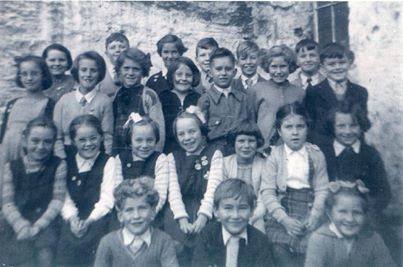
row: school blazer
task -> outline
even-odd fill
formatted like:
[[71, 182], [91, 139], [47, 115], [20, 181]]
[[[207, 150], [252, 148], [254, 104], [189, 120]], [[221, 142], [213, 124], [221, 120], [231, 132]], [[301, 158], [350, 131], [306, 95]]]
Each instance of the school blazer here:
[[[266, 174], [267, 173], [266, 168], [266, 163], [265, 159], [258, 155], [256, 155], [253, 161], [252, 166], [252, 185], [257, 195], [257, 205], [254, 214], [259, 217], [263, 217], [266, 213], [266, 208], [263, 202], [260, 194], [260, 190], [261, 182]], [[228, 156], [223, 159], [224, 165], [223, 176], [224, 174], [224, 180], [231, 178], [237, 178], [237, 172], [238, 166], [236, 158], [236, 154]]]
[[[280, 200], [287, 190], [286, 181], [288, 176], [287, 171], [287, 164], [284, 144], [272, 148], [270, 155], [267, 160], [266, 169], [267, 167], [266, 175], [262, 181], [261, 186], [261, 196], [265, 204], [269, 214], [275, 218], [279, 222], [283, 220], [287, 215], [284, 209], [280, 204]], [[324, 208], [324, 203], [327, 195], [328, 177], [326, 163], [324, 155], [318, 147], [309, 143], [305, 143], [309, 158], [312, 165], [313, 172], [311, 185], [312, 184], [314, 192], [314, 200], [310, 216], [320, 217], [322, 215]]]
[[[224, 244], [222, 233], [222, 224], [214, 221], [209, 223], [196, 239], [196, 247], [193, 255], [192, 266], [195, 267], [205, 267], [210, 266], [221, 267], [225, 267], [226, 259], [226, 248]], [[238, 255], [238, 267], [250, 267], [273, 266], [272, 245], [263, 233], [248, 224], [247, 229], [247, 244], [244, 239], [240, 241]]]

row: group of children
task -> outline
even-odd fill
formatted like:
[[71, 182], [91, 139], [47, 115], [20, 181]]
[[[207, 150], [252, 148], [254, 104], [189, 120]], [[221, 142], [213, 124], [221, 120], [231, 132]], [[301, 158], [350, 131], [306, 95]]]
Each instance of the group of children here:
[[[380, 229], [380, 219], [392, 196], [382, 161], [376, 149], [366, 144], [364, 134], [370, 127], [367, 112], [367, 89], [348, 81], [351, 51], [333, 42], [320, 51], [317, 43], [309, 39], [301, 40], [293, 51], [285, 44], [262, 50], [252, 41], [240, 42], [235, 55], [228, 49], [220, 46], [212, 37], [199, 40], [196, 49], [196, 63], [183, 55], [187, 50], [179, 36], [168, 34], [157, 43], [158, 52], [166, 67], [143, 83], [152, 65], [149, 54], [131, 46], [123, 33], [113, 33], [106, 40], [106, 61], [95, 51], [84, 52], [72, 60], [69, 50], [60, 44], [52, 44], [44, 50], [42, 57], [28, 56], [17, 59], [17, 85], [26, 89], [26, 96], [9, 101], [4, 114], [0, 136], [4, 153], [2, 185], [2, 211], [0, 219], [0, 262], [7, 265], [22, 266], [242, 266], [395, 266], [383, 239], [373, 229]], [[271, 77], [266, 81], [258, 72], [258, 65]], [[237, 79], [237, 66], [241, 73]]]

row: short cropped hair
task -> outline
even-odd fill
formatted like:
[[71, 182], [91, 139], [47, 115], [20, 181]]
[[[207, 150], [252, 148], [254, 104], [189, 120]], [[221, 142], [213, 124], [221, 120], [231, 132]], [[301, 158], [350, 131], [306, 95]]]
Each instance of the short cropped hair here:
[[326, 119], [325, 125], [325, 129], [330, 136], [334, 137], [335, 135], [335, 124], [336, 114], [339, 113], [345, 114], [349, 114], [351, 115], [353, 120], [360, 126], [362, 132], [366, 132], [370, 127], [370, 123], [366, 115], [360, 106], [356, 104], [351, 105], [351, 104], [343, 101], [330, 110], [330, 111]]
[[101, 82], [104, 78], [106, 73], [106, 65], [105, 61], [102, 56], [98, 53], [94, 51], [87, 51], [83, 53], [82, 53], [76, 57], [73, 63], [73, 66], [71, 70], [71, 73], [73, 77], [76, 82], [79, 82], [79, 74], [78, 76], [79, 68], [79, 64], [82, 59], [87, 59], [95, 61], [98, 68], [99, 75], [98, 76], [97, 83]]
[[44, 59], [40, 57], [31, 55], [26, 55], [28, 56], [16, 57], [15, 59], [17, 71], [17, 74], [15, 79], [17, 86], [22, 88], [24, 87], [21, 80], [21, 64], [25, 62], [32, 62], [34, 63], [40, 68], [41, 72], [42, 79], [41, 80], [42, 89], [45, 90], [51, 87], [52, 85], [52, 76]]
[[144, 52], [137, 48], [129, 48], [120, 53], [120, 54], [116, 61], [115, 68], [116, 73], [120, 74], [120, 69], [124, 63], [125, 59], [129, 59], [132, 60], [137, 63], [141, 66], [143, 78], [149, 75], [150, 69], [152, 65], [149, 53], [145, 54]]
[[217, 42], [214, 38], [210, 37], [206, 37], [208, 38], [203, 38], [199, 40], [196, 46], [196, 56], [197, 58], [199, 51], [197, 50], [202, 49], [212, 49], [214, 50], [218, 48], [219, 46]]
[[65, 54], [67, 62], [67, 70], [69, 70], [72, 66], [72, 59], [70, 51], [64, 46], [60, 44], [56, 43], [54, 43], [45, 48], [42, 54], [42, 57], [45, 61], [47, 57], [50, 50], [57, 50]]
[[235, 199], [241, 198], [245, 200], [253, 211], [256, 206], [257, 197], [253, 189], [253, 187], [242, 180], [237, 178], [231, 178], [221, 182], [217, 187], [214, 196], [214, 208], [218, 209], [220, 203], [223, 199], [230, 198], [237, 198]]
[[297, 43], [295, 47], [295, 51], [296, 53], [300, 52], [301, 49], [305, 49], [309, 51], [316, 49], [319, 49], [319, 47], [318, 43], [311, 39], [302, 39]]
[[271, 47], [269, 50], [263, 49], [261, 53], [261, 67], [267, 72], [269, 72], [269, 67], [272, 62], [273, 58], [278, 57], [283, 57], [284, 59], [288, 64], [289, 68], [289, 72], [292, 73], [297, 69], [296, 61], [294, 51], [293, 53], [292, 49], [285, 45], [278, 45]]
[[102, 136], [103, 136], [103, 132], [101, 123], [99, 119], [95, 116], [90, 114], [84, 114], [86, 115], [81, 115], [74, 118], [70, 124], [69, 127], [69, 135], [71, 140], [72, 140], [76, 137], [77, 131], [81, 126], [85, 126], [92, 127]]
[[322, 64], [326, 58], [336, 58], [340, 59], [344, 57], [345, 57], [350, 60], [351, 54], [350, 54], [348, 49], [347, 49], [342, 45], [338, 43], [330, 43], [324, 47], [320, 54], [320, 60]]
[[239, 44], [236, 51], [237, 59], [244, 58], [248, 55], [248, 53], [254, 52], [259, 53], [260, 49], [258, 45], [254, 42], [249, 40], [245, 41], [244, 41]]
[[185, 47], [182, 41], [178, 36], [172, 34], [168, 34], [163, 37], [157, 42], [157, 51], [160, 56], [161, 56], [163, 45], [167, 43], [174, 43], [176, 47], [178, 50], [179, 55], [182, 55], [189, 49]]
[[264, 139], [259, 128], [258, 128], [257, 124], [251, 121], [239, 121], [236, 125], [229, 133], [227, 137], [227, 142], [231, 147], [235, 147], [236, 138], [240, 135], [254, 136], [256, 138], [257, 144], [257, 148], [263, 147], [264, 143]]
[[133, 132], [133, 128], [136, 126], [144, 126], [148, 125], [151, 126], [152, 129], [155, 136], [156, 142], [157, 143], [159, 142], [160, 138], [159, 127], [158, 123], [153, 120], [147, 115], [143, 115], [141, 120], [135, 123], [131, 121], [128, 128], [125, 129], [124, 132], [125, 141], [127, 145], [131, 145], [131, 139]]
[[107, 49], [109, 44], [115, 41], [121, 42], [122, 43], [126, 42], [128, 46], [130, 45], [129, 42], [128, 38], [126, 37], [122, 31], [118, 32], [114, 32], [109, 35], [106, 39], [105, 44], [106, 49]]
[[192, 72], [193, 78], [192, 87], [196, 87], [200, 82], [200, 71], [191, 59], [186, 57], [181, 56], [172, 64], [168, 67], [167, 79], [170, 86], [172, 89], [174, 86], [173, 84], [175, 72], [177, 71], [181, 64], [185, 65], [185, 66], [189, 67]]
[[229, 49], [222, 47], [218, 47], [210, 56], [210, 65], [213, 63], [214, 59], [226, 57], [229, 57], [230, 59], [233, 63], [235, 66], [236, 60], [234, 55]]
[[127, 179], [117, 186], [114, 191], [115, 204], [116, 208], [120, 211], [124, 209], [125, 200], [129, 198], [134, 198], [132, 199], [140, 198], [144, 197], [146, 201], [151, 207], [155, 209], [159, 201], [159, 197], [158, 193], [154, 188], [154, 181], [151, 177], [145, 176], [141, 176], [134, 179]]

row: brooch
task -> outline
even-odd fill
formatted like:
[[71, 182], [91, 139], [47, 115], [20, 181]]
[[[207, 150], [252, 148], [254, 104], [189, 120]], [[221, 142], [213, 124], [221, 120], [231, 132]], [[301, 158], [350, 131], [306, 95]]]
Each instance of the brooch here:
[[208, 180], [209, 176], [209, 171], [207, 171], [203, 176], [204, 179]]
[[80, 186], [82, 182], [80, 181], [82, 180], [78, 180], [77, 182], [77, 186]]
[[202, 167], [200, 163], [197, 161], [195, 165], [195, 169], [197, 170], [201, 170]]
[[129, 168], [131, 168], [132, 164], [131, 163], [127, 163], [126, 167], [127, 166]]
[[76, 176], [74, 176], [71, 178], [73, 182], [74, 181], [77, 179]]

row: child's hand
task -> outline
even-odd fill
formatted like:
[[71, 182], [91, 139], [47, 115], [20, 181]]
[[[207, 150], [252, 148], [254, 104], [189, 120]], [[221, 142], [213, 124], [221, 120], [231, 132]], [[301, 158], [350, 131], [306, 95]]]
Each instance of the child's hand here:
[[32, 237], [31, 231], [32, 227], [28, 226], [27, 226], [22, 229], [21, 230], [18, 234], [17, 236], [17, 240], [23, 240], [28, 239]]
[[290, 217], [286, 217], [288, 218], [285, 218], [282, 224], [286, 229], [288, 234], [294, 237], [302, 234], [304, 230], [305, 226], [298, 220]]
[[252, 216], [249, 220], [249, 224], [252, 225], [254, 225], [260, 218], [256, 216]]
[[208, 220], [208, 217], [206, 215], [202, 214], [200, 214], [197, 218], [195, 222], [193, 224], [193, 233], [197, 234], [198, 233], [204, 228]]
[[81, 222], [78, 217], [75, 217], [70, 220], [70, 229], [73, 234], [77, 237], [79, 238], [81, 237], [80, 232], [81, 226]]
[[34, 226], [31, 227], [31, 236], [34, 237], [39, 233], [40, 229], [40, 228], [34, 225]]
[[179, 219], [179, 225], [181, 230], [186, 234], [193, 232], [193, 228], [192, 224], [189, 223], [188, 218], [184, 217]]
[[309, 216], [308, 220], [306, 221], [305, 225], [308, 231], [312, 231], [316, 230], [319, 225], [320, 221], [320, 217], [314, 216]]

